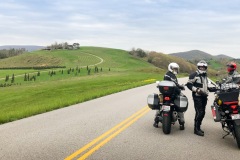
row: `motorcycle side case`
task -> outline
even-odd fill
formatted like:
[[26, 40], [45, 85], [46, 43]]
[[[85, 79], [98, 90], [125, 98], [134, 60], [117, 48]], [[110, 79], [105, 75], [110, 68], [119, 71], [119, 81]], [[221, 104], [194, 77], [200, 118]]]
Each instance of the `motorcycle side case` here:
[[178, 95], [174, 101], [175, 106], [176, 104], [177, 111], [181, 112], [185, 112], [188, 108], [188, 100], [186, 96], [184, 95]]
[[160, 110], [160, 107], [158, 94], [153, 93], [153, 94], [148, 95], [147, 100], [148, 105], [150, 109], [155, 110]]
[[221, 116], [217, 105], [212, 105], [211, 108], [213, 117], [215, 122], [220, 122], [221, 120]]

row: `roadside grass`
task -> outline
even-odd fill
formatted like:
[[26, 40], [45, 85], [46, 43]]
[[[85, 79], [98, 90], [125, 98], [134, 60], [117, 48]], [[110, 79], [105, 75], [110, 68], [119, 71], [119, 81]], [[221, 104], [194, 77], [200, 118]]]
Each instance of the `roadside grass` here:
[[0, 93], [1, 100], [0, 113], [0, 124], [16, 120], [38, 114], [50, 111], [71, 105], [79, 103], [121, 91], [132, 88], [148, 84], [155, 82], [155, 79], [159, 79], [163, 75], [157, 74], [147, 73], [143, 74], [139, 72], [119, 73], [115, 72], [113, 73], [109, 73], [105, 74], [101, 73], [89, 76], [79, 77], [72, 77], [71, 80], [67, 79], [63, 79], [55, 81], [47, 81], [39, 83], [34, 83], [26, 85], [7, 87], [2, 89]]

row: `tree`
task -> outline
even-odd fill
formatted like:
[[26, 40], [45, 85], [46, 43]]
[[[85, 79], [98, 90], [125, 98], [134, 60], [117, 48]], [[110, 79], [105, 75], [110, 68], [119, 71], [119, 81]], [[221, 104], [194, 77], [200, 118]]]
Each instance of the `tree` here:
[[136, 50], [133, 48], [130, 52], [129, 50], [129, 54], [132, 54], [130, 55], [136, 56], [142, 58], [147, 56], [147, 53], [143, 50], [139, 48]]
[[14, 73], [12, 76], [11, 83], [14, 83], [15, 78]]
[[24, 81], [27, 81], [27, 74], [25, 73], [24, 77]]
[[5, 81], [6, 83], [9, 79], [9, 75], [6, 75]]

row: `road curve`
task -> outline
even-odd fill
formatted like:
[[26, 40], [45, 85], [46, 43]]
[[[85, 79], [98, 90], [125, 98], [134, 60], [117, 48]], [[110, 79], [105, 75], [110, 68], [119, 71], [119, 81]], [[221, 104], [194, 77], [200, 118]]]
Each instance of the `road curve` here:
[[[214, 122], [211, 113], [210, 106], [213, 101], [213, 93], [209, 97], [206, 114], [201, 128], [206, 132], [204, 137], [197, 136], [193, 134], [193, 121], [195, 113], [191, 96], [191, 92], [187, 89], [183, 92], [189, 99], [189, 108], [185, 114], [186, 128], [183, 132], [179, 130], [179, 125], [175, 124], [170, 135], [164, 135], [161, 128], [154, 128], [152, 125], [155, 112], [146, 108], [146, 99], [149, 93], [158, 93], [155, 83], [148, 85], [110, 95], [83, 103], [46, 113], [9, 123], [0, 125], [0, 159], [17, 159], [21, 160], [44, 159], [63, 159], [67, 158], [95, 140], [132, 116], [134, 116], [131, 120], [127, 121], [120, 130], [112, 132], [104, 139], [85, 151], [90, 154], [86, 159], [95, 160], [127, 160], [164, 159], [168, 160], [176, 159], [181, 160], [189, 159], [193, 160], [206, 159], [210, 159], [223, 160], [227, 159], [236, 160], [240, 158], [240, 151], [237, 147], [236, 141], [230, 135], [222, 139], [223, 132], [220, 124]], [[181, 78], [180, 83], [186, 83], [187, 78]], [[91, 148], [98, 146], [95, 151], [90, 153]], [[76, 155], [75, 159], [80, 158], [84, 153]]]

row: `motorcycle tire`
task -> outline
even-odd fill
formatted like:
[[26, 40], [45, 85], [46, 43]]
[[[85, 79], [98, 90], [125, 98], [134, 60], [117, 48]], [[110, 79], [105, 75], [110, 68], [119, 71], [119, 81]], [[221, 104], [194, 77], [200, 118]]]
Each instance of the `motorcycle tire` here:
[[234, 124], [235, 137], [236, 139], [237, 143], [239, 150], [240, 148], [240, 127], [238, 124], [237, 126], [235, 122]]
[[171, 117], [172, 113], [170, 112], [163, 112], [162, 127], [162, 131], [163, 129], [164, 134], [170, 134], [171, 130]]

